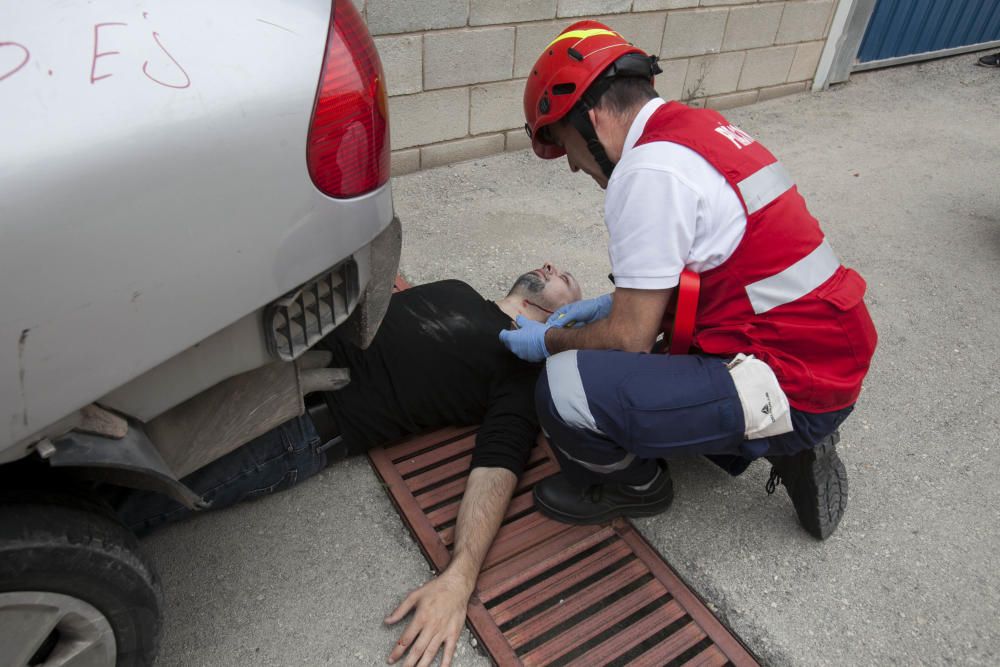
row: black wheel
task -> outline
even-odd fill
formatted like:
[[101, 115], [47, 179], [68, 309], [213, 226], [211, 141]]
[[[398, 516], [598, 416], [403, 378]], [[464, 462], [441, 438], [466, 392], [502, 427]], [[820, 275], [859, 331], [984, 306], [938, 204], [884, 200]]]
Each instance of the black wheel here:
[[156, 655], [160, 634], [162, 601], [158, 578], [153, 568], [141, 554], [135, 536], [100, 506], [72, 499], [47, 497], [43, 500], [19, 498], [0, 500], [0, 665], [16, 667], [35, 666], [98, 667], [151, 665]]

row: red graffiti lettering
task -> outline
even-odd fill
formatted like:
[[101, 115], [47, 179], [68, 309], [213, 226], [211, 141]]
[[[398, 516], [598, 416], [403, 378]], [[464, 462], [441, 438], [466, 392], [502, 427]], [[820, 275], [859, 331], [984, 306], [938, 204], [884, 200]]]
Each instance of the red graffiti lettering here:
[[127, 26], [127, 23], [117, 22], [110, 22], [106, 23], [94, 24], [94, 34], [92, 60], [92, 66], [90, 78], [91, 85], [98, 81], [113, 76], [110, 73], [95, 77], [97, 60], [102, 57], [119, 54], [119, 51], [114, 51], [98, 52], [99, 29], [108, 26]]
[[23, 60], [12, 69], [0, 76], [0, 81], [3, 81], [19, 71], [30, 61], [30, 52], [24, 45], [14, 42], [0, 42], [0, 48], [9, 47], [14, 47], [23, 50]]
[[166, 56], [170, 59], [183, 75], [185, 79], [184, 84], [173, 84], [162, 81], [149, 74], [148, 70], [149, 60], [145, 61], [142, 67], [142, 71], [145, 76], [156, 83], [169, 88], [182, 89], [189, 87], [192, 84], [190, 78], [185, 70], [178, 62], [166, 49], [160, 41], [158, 33], [154, 31], [152, 35], [157, 44]]

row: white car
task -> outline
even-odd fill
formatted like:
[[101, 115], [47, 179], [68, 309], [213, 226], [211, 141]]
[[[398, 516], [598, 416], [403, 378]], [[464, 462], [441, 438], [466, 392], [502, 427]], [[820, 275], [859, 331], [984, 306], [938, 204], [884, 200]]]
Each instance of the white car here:
[[0, 536], [0, 665], [144, 665], [155, 659], [161, 622], [158, 576], [102, 500], [115, 487], [155, 489], [195, 508], [202, 502], [180, 479], [305, 410], [305, 394], [337, 385], [338, 377], [310, 347], [336, 327], [348, 327], [359, 346], [368, 345], [384, 313], [399, 260], [400, 234], [389, 187], [389, 127], [383, 70], [367, 29], [351, 0], [168, 2], [105, 0], [99, 3], [0, 0]]

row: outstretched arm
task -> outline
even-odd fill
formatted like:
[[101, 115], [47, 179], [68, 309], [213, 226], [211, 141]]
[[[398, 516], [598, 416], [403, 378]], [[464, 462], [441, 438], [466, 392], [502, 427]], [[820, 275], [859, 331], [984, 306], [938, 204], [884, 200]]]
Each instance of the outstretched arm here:
[[400, 621], [412, 610], [414, 615], [389, 657], [389, 662], [394, 663], [410, 650], [404, 667], [431, 665], [443, 644], [444, 654], [441, 666], [448, 667], [451, 663], [466, 615], [467, 606], [486, 555], [499, 528], [517, 483], [517, 476], [506, 468], [478, 467], [471, 471], [459, 510], [456, 528], [455, 545], [451, 562], [439, 576], [410, 593], [394, 612], [384, 620], [391, 625]]

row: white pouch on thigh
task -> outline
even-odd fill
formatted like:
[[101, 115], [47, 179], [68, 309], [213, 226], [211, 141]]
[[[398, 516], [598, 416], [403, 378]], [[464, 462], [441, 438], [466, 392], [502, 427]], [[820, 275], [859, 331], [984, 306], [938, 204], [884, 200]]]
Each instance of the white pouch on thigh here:
[[742, 405], [745, 422], [745, 439], [756, 439], [783, 434], [793, 430], [788, 399], [781, 388], [773, 371], [767, 364], [751, 355], [747, 355], [740, 353], [727, 366], [733, 380]]

